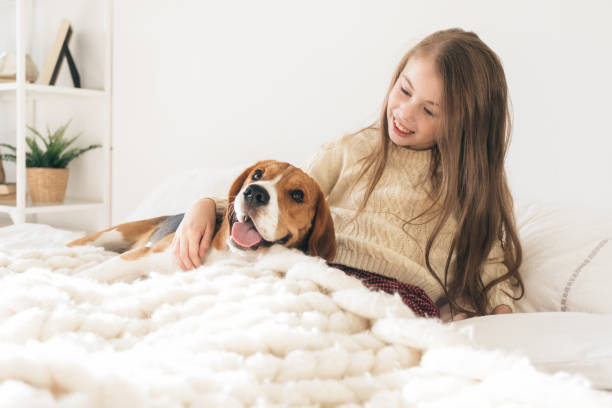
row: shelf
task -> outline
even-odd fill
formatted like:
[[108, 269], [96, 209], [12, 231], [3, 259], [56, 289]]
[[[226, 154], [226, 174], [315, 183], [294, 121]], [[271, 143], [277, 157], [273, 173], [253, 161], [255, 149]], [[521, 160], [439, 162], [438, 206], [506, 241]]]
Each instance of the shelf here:
[[[61, 11], [56, 2], [16, 0], [11, 2], [15, 4], [14, 20], [15, 52], [18, 60], [23, 62], [27, 54], [50, 57], [46, 49], [48, 41], [53, 38], [59, 41], [57, 27], [60, 18], [71, 17], [78, 28], [77, 34], [87, 45], [87, 51], [79, 46], [77, 60], [94, 56], [99, 59], [90, 63], [100, 62], [95, 66], [82, 63], [83, 76], [93, 80], [88, 85], [99, 89], [73, 88], [73, 82], [61, 81], [54, 86], [26, 82], [25, 64], [19, 64], [18, 82], [15, 77], [9, 82], [0, 82], [0, 99], [3, 105], [9, 105], [5, 117], [15, 116], [14, 124], [2, 132], [15, 133], [15, 144], [18, 150], [26, 150], [27, 124], [37, 126], [50, 118], [79, 116], [78, 121], [95, 140], [104, 146], [103, 155], [96, 158], [95, 165], [83, 165], [83, 171], [88, 172], [70, 186], [67, 199], [62, 203], [33, 204], [26, 196], [25, 202], [14, 200], [0, 200], [0, 213], [8, 213], [15, 224], [26, 222], [26, 216], [34, 214], [50, 214], [49, 219], [63, 219], [62, 223], [71, 224], [75, 228], [95, 231], [109, 226], [111, 217], [110, 201], [112, 126], [112, 0], [102, 0], [98, 2], [78, 2], [80, 9]], [[26, 164], [21, 151], [15, 167], [17, 190], [23, 194], [27, 187]], [[72, 216], [74, 211], [94, 211], [102, 217]], [[100, 185], [88, 183], [88, 176], [99, 178]], [[72, 197], [93, 197], [90, 201]]]
[[[85, 200], [79, 199], [66, 198], [63, 203], [55, 204], [33, 204], [28, 200], [25, 209], [25, 214], [35, 214], [74, 211], [82, 210], [86, 210], [98, 208], [104, 208], [105, 204], [100, 201]], [[0, 212], [9, 213], [9, 214], [14, 213], [17, 209], [15, 200], [11, 201], [0, 201]]]
[[[101, 97], [105, 95], [107, 91], [101, 90], [68, 87], [44, 85], [36, 84], [28, 84], [25, 85], [25, 91], [31, 95], [55, 95], [72, 96], [95, 97]], [[9, 83], [0, 83], [0, 93], [16, 92], [17, 88], [17, 84], [14, 81]]]

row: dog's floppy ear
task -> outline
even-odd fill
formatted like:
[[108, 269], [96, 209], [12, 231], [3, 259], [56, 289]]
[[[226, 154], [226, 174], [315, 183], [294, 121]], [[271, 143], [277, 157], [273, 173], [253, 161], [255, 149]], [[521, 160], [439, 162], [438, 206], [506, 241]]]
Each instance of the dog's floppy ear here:
[[319, 196], [314, 221], [308, 241], [307, 252], [309, 255], [320, 256], [330, 263], [333, 259], [336, 251], [336, 243], [334, 225], [328, 203], [323, 193], [319, 190]]
[[257, 163], [252, 166], [244, 170], [240, 176], [235, 180], [230, 188], [228, 195], [228, 204], [222, 222], [213, 239], [213, 247], [218, 250], [222, 250], [226, 248], [229, 235], [231, 233], [230, 228], [231, 215], [233, 212], [233, 207], [235, 198], [240, 191], [246, 179], [250, 173], [259, 163]]

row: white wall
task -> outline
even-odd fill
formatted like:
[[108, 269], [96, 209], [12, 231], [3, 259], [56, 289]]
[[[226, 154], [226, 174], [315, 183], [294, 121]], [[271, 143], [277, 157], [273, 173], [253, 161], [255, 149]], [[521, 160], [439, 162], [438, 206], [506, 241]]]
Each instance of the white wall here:
[[608, 1], [515, 1], [511, 2], [469, 1], [315, 1], [303, 2], [274, 0], [198, 1], [141, 0], [114, 2], [113, 135], [113, 223], [123, 220], [139, 203], [144, 195], [170, 174], [197, 167], [233, 166], [266, 158], [276, 158], [301, 164], [323, 143], [361, 127], [375, 119], [392, 71], [402, 54], [424, 36], [436, 30], [456, 26], [475, 31], [500, 55], [505, 67], [514, 108], [514, 135], [507, 166], [515, 198], [607, 209], [612, 201], [612, 141], [608, 119], [612, 106], [612, 64], [610, 19], [612, 3]]

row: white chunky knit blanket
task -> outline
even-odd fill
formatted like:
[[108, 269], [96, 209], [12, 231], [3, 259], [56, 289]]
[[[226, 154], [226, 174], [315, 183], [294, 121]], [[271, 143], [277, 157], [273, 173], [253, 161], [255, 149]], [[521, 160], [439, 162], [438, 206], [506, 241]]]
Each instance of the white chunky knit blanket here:
[[594, 390], [584, 378], [561, 373], [553, 375], [538, 372], [525, 357], [473, 347], [469, 333], [435, 320], [416, 318], [397, 296], [366, 290], [359, 281], [325, 265], [322, 260], [279, 247], [254, 262], [228, 257], [190, 272], [160, 273], [154, 271], [134, 282], [99, 282], [76, 274], [115, 255], [93, 247], [69, 248], [3, 249], [0, 243], [0, 407], [269, 407], [282, 406], [359, 407], [611, 407], [610, 395]]

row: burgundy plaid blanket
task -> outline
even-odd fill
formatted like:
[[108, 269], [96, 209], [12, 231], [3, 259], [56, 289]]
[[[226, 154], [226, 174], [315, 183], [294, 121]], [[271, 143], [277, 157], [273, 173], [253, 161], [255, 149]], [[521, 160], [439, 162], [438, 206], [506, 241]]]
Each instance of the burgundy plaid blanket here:
[[370, 289], [383, 291], [390, 294], [397, 293], [399, 294], [404, 304], [411, 308], [417, 315], [424, 317], [440, 318], [440, 310], [427, 294], [419, 287], [398, 281], [398, 280], [377, 274], [361, 270], [344, 265], [331, 263], [329, 266], [339, 269], [349, 275], [360, 279], [364, 285]]

